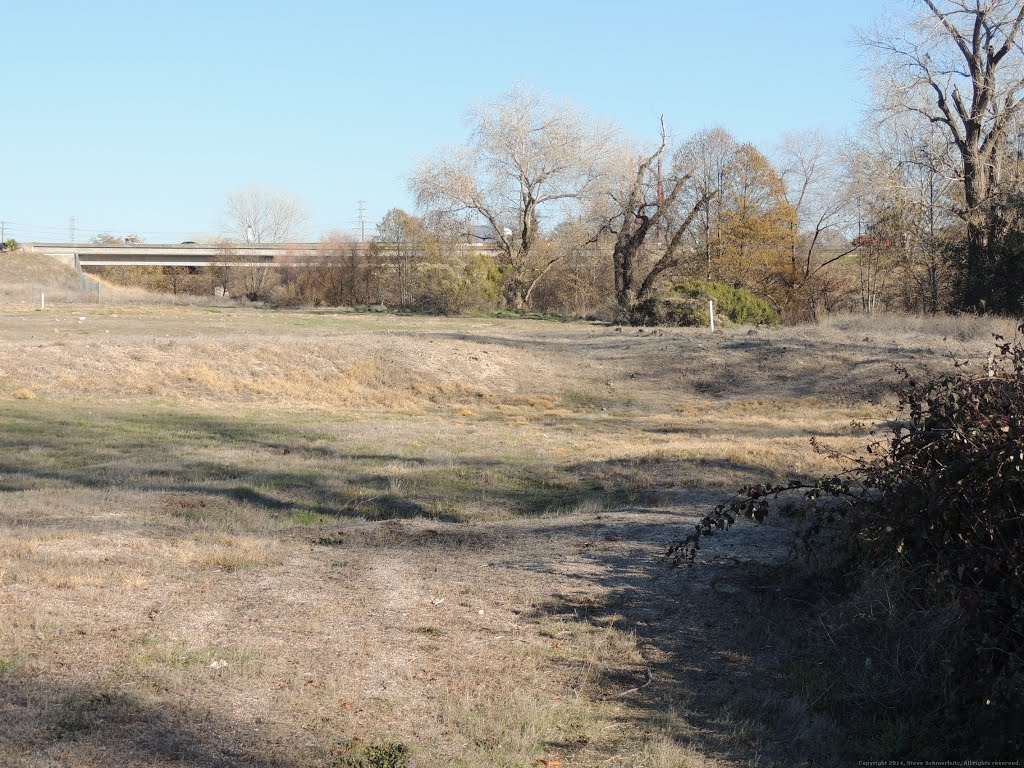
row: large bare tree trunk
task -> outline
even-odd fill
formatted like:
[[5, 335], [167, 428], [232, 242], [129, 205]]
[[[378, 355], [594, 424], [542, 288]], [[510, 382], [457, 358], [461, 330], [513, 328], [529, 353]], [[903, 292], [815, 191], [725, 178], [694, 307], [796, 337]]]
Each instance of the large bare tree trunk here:
[[[635, 174], [630, 180], [616, 217], [617, 225], [607, 226], [616, 236], [613, 252], [613, 266], [617, 304], [624, 313], [652, 295], [657, 280], [665, 271], [678, 265], [685, 244], [684, 238], [699, 213], [703, 211], [717, 191], [694, 191], [693, 174], [686, 168], [678, 168], [670, 174], [667, 193], [650, 194], [658, 186], [652, 183], [651, 173], [666, 150], [666, 133], [663, 124], [661, 144], [655, 152], [639, 160]], [[668, 242], [657, 247], [659, 252], [651, 257], [653, 263], [643, 273], [641, 263], [648, 236], [660, 226], [664, 228]], [[682, 205], [684, 198], [691, 202], [688, 209]]]
[[1024, 50], [1021, 46], [1024, 0], [922, 0], [928, 11], [914, 19], [913, 33], [906, 36], [890, 33], [864, 38], [865, 44], [880, 54], [878, 75], [882, 84], [886, 110], [901, 115], [914, 115], [942, 128], [959, 155], [965, 205], [957, 212], [965, 223], [966, 233], [962, 304], [982, 312], [991, 293], [990, 274], [992, 238], [996, 213], [995, 198], [999, 193], [999, 169], [1008, 132], [1024, 111]]

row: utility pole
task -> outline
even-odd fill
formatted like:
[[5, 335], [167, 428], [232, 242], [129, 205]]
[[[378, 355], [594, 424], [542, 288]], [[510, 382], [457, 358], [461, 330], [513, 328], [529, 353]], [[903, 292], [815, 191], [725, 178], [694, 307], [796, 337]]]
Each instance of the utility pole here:
[[365, 242], [365, 210], [366, 200], [358, 200], [358, 215], [360, 230], [360, 242]]

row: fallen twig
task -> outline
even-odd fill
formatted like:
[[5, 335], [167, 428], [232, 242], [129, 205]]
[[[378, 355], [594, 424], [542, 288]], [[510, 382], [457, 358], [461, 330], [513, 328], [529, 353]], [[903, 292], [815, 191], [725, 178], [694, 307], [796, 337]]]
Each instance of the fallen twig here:
[[605, 699], [617, 699], [637, 692], [645, 688], [653, 682], [653, 676], [650, 667], [646, 669], [647, 680], [642, 685], [627, 690], [613, 696], [606, 696]]

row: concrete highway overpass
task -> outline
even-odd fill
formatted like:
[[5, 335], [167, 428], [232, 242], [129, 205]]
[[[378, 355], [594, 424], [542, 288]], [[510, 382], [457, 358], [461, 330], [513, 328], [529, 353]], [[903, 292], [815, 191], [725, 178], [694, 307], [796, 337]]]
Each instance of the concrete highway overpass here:
[[[27, 243], [23, 246], [27, 251], [44, 254], [61, 260], [73, 266], [77, 255], [79, 264], [83, 267], [114, 266], [122, 265], [204, 267], [209, 266], [252, 266], [263, 265], [275, 267], [308, 263], [312, 255], [327, 249], [338, 249], [338, 243], [291, 243], [279, 244], [233, 245], [229, 250], [215, 245], [193, 243], [171, 244], [143, 244]], [[367, 242], [352, 242], [342, 246], [346, 253], [351, 249], [367, 251], [371, 244]], [[468, 250], [487, 253], [495, 251], [493, 245], [463, 245]]]
[[[82, 267], [129, 265], [140, 266], [171, 266], [200, 267], [226, 265], [237, 266], [267, 265], [274, 266], [305, 261], [307, 255], [324, 249], [323, 243], [295, 243], [275, 245], [235, 245], [229, 249], [209, 244], [137, 244], [33, 243], [24, 245], [26, 250], [51, 256], [73, 265], [76, 255]], [[369, 243], [353, 243], [352, 248], [367, 249]]]

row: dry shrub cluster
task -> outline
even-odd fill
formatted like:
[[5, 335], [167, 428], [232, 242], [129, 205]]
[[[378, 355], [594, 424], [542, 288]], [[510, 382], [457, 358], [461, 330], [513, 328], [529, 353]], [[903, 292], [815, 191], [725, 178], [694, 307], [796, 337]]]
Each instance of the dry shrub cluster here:
[[300, 255], [300, 264], [288, 265], [268, 277], [262, 294], [251, 298], [267, 299], [275, 307], [389, 307], [446, 315], [477, 309], [491, 309], [495, 306], [497, 273], [487, 257], [462, 252], [455, 247], [443, 253], [436, 243], [403, 246], [374, 242], [369, 249], [336, 237], [332, 238], [326, 247], [313, 254]]
[[[814, 635], [839, 672], [827, 698], [835, 715], [873, 715], [889, 710], [910, 713], [928, 725], [889, 746], [903, 757], [919, 757], [929, 746], [938, 758], [955, 748], [972, 754], [1020, 754], [1024, 744], [1024, 418], [1024, 324], [1012, 343], [996, 335], [997, 349], [980, 368], [962, 362], [953, 373], [919, 383], [907, 374], [901, 387], [901, 415], [888, 439], [874, 443], [842, 473], [811, 482], [753, 485], [703, 519], [692, 534], [669, 550], [677, 562], [693, 561], [703, 537], [728, 528], [742, 515], [762, 523], [773, 509], [772, 500], [783, 500], [782, 512], [798, 521], [797, 545], [803, 550], [825, 595], [814, 618]], [[944, 734], [949, 740], [926, 738], [924, 734]]]

